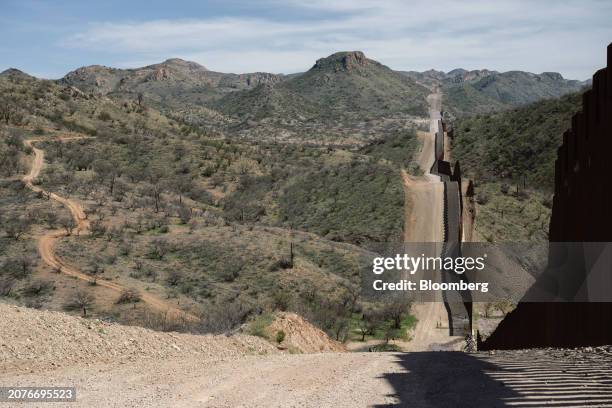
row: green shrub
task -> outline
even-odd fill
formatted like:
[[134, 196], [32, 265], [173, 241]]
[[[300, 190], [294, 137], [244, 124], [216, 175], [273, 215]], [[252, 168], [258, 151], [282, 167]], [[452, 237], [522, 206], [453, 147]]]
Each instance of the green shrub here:
[[373, 352], [400, 352], [402, 351], [400, 347], [399, 346], [395, 344], [384, 343], [382, 344], [374, 345], [369, 349]]
[[282, 343], [286, 336], [284, 331], [282, 330], [278, 330], [276, 334], [276, 341], [278, 344]]
[[98, 114], [98, 119], [104, 121], [108, 121], [112, 119], [111, 115], [107, 112], [105, 111], [103, 111]]
[[256, 317], [248, 326], [247, 332], [251, 335], [260, 337], [265, 338], [267, 337], [266, 329], [271, 325], [274, 320], [274, 315], [270, 313], [265, 313]]

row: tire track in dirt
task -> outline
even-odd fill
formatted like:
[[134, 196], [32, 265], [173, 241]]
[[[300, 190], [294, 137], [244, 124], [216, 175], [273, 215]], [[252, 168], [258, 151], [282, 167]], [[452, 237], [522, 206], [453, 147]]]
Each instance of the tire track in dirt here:
[[[44, 165], [44, 151], [33, 146], [33, 143], [43, 141], [40, 139], [29, 139], [24, 141], [25, 145], [33, 150], [34, 157], [30, 171], [22, 180], [28, 188], [35, 192], [39, 192], [64, 205], [70, 212], [75, 221], [77, 235], [89, 233], [89, 222], [83, 209], [79, 203], [73, 200], [60, 196], [53, 192], [49, 192], [34, 184], [34, 180], [38, 177]], [[69, 234], [59, 230], [53, 230], [39, 237], [38, 244], [38, 252], [45, 263], [67, 275], [89, 282], [94, 282], [98, 285], [120, 293], [128, 288], [120, 284], [104, 280], [97, 280], [68, 264], [55, 254], [55, 242]], [[180, 318], [185, 318], [190, 321], [200, 320], [194, 315], [186, 312], [148, 293], [140, 293], [141, 300], [158, 311], [165, 313], [171, 317]], [[60, 141], [78, 140], [89, 138], [85, 136], [72, 136], [53, 139]]]

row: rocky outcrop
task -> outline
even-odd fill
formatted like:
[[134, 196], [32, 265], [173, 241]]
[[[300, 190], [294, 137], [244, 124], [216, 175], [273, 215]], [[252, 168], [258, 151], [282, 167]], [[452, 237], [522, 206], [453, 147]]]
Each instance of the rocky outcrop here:
[[257, 72], [253, 73], [241, 74], [239, 76], [240, 81], [244, 81], [245, 85], [249, 88], [253, 88], [259, 85], [264, 84], [273, 84], [281, 82], [284, 79], [282, 75], [279, 75], [261, 72]]
[[336, 72], [342, 71], [349, 72], [361, 69], [373, 63], [377, 63], [377, 62], [367, 59], [362, 51], [352, 51], [350, 52], [340, 52], [333, 54], [328, 57], [317, 60], [312, 69], [315, 70], [323, 70], [330, 69]]
[[122, 77], [119, 75], [121, 71], [116, 69], [99, 65], [94, 65], [90, 66], [82, 67], [68, 73], [68, 74], [58, 81], [61, 85], [72, 86], [86, 92], [90, 92], [98, 94], [106, 94], [112, 91], [117, 85]]
[[226, 93], [238, 90], [254, 88], [261, 84], [274, 84], [282, 81], [284, 76], [266, 73], [229, 74], [210, 71], [198, 63], [177, 58], [172, 58], [160, 63], [132, 69], [117, 69], [96, 65], [79, 68], [69, 73], [63, 78], [58, 81], [61, 85], [75, 87], [87, 93], [98, 95], [111, 95], [116, 98], [133, 99], [139, 94], [143, 95], [146, 103], [158, 103], [161, 99], [171, 106], [186, 106], [197, 105], [201, 107], [206, 101], [222, 97]]
[[73, 98], [82, 98], [86, 99], [89, 97], [84, 92], [77, 88], [73, 86], [68, 86], [63, 89], [63, 93]]
[[159, 64], [153, 66], [168, 67], [172, 67], [185, 70], [194, 71], [207, 71], [206, 67], [202, 65], [192, 61], [188, 61], [178, 58], [171, 58]]
[[152, 81], [162, 81], [170, 78], [170, 74], [168, 70], [160, 67], [155, 70], [150, 74], [148, 75], [147, 80]]

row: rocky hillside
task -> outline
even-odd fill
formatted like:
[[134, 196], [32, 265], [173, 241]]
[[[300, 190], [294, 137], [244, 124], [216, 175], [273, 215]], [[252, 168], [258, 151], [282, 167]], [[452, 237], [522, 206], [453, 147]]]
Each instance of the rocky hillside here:
[[[24, 126], [40, 134], [46, 129], [80, 132], [91, 135], [108, 134], [120, 129], [132, 129], [145, 127], [158, 130], [172, 131], [174, 125], [162, 114], [156, 110], [138, 102], [137, 98], [131, 99], [115, 100], [99, 93], [93, 93], [81, 83], [78, 87], [62, 81], [54, 81], [38, 79], [15, 69], [10, 69], [0, 73], [0, 104], [5, 125]], [[101, 84], [111, 84], [111, 77], [101, 76], [96, 80]]]
[[558, 98], [568, 93], [576, 92], [588, 85], [588, 81], [580, 81], [564, 79], [558, 72], [546, 72], [539, 74], [521, 71], [499, 72], [485, 69], [481, 70], [474, 70], [456, 69], [446, 73], [441, 71], [431, 70], [423, 72], [408, 71], [403, 74], [424, 85], [431, 86], [436, 83], [442, 86], [444, 96], [443, 107], [456, 117], [489, 112], [511, 108], [535, 102], [542, 99]]
[[[94, 65], [76, 69], [58, 81], [60, 85], [72, 86], [89, 94], [110, 96], [115, 99], [142, 100], [149, 105], [174, 115], [190, 123], [201, 125], [207, 121], [255, 124], [263, 120], [272, 121], [286, 130], [300, 123], [315, 120], [319, 122], [340, 121], [348, 122], [373, 120], [401, 115], [426, 116], [425, 97], [434, 84], [441, 84], [445, 99], [443, 106], [452, 116], [458, 117], [507, 109], [548, 98], [556, 98], [568, 93], [579, 91], [587, 83], [565, 79], [558, 73], [548, 72], [537, 74], [520, 71], [499, 72], [485, 69], [479, 70], [454, 69], [448, 72], [430, 70], [422, 72], [410, 71], [395, 71], [367, 57], [360, 51], [336, 53], [316, 61], [311, 69], [303, 73], [284, 75], [265, 73], [230, 74], [210, 71], [200, 64], [175, 58], [160, 63], [133, 69], [120, 69]], [[262, 134], [271, 131], [268, 122]], [[219, 112], [224, 120], [214, 118]]]
[[581, 94], [573, 93], [560, 98], [540, 101], [521, 107], [495, 113], [483, 114], [460, 119], [454, 122], [454, 136], [452, 142], [453, 158], [459, 161], [465, 175], [477, 181], [476, 198], [478, 213], [476, 224], [476, 231], [482, 240], [504, 242], [546, 241], [548, 237], [548, 227], [550, 216], [552, 186], [554, 182], [554, 166], [557, 148], [561, 144], [563, 131], [569, 126], [573, 114], [581, 109]]
[[178, 108], [190, 105], [202, 105], [230, 91], [252, 88], [260, 84], [280, 82], [284, 76], [266, 73], [229, 74], [210, 71], [198, 63], [172, 58], [161, 63], [134, 69], [117, 69], [96, 65], [83, 67], [69, 73], [58, 82], [65, 84], [96, 94], [137, 97], [140, 93], [145, 100], [156, 105], [161, 108], [165, 107]]
[[571, 116], [581, 109], [581, 93], [574, 93], [558, 99], [544, 100], [522, 107], [497, 113], [485, 114], [456, 121], [454, 125], [453, 156], [460, 161], [464, 170], [474, 178], [481, 181], [492, 180], [513, 180], [518, 178], [525, 179], [530, 186], [551, 190], [554, 180], [554, 164], [557, 148], [561, 144], [563, 131], [570, 125]]
[[225, 113], [239, 116], [264, 117], [297, 115], [298, 120], [301, 117], [329, 120], [340, 118], [356, 118], [363, 119], [404, 114], [426, 116], [426, 97], [428, 90], [411, 79], [392, 70], [376, 61], [366, 58], [362, 52], [340, 52], [318, 60], [307, 72], [271, 86], [264, 85], [252, 90], [229, 95], [218, 102], [217, 107]]

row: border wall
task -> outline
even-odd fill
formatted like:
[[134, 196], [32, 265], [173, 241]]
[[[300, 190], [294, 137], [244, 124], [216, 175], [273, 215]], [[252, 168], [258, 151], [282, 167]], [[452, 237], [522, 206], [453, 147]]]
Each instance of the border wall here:
[[[438, 120], [435, 136], [435, 160], [429, 173], [439, 176], [444, 186], [444, 207], [443, 211], [444, 237], [443, 257], [456, 257], [461, 255], [463, 213], [462, 182], [460, 166], [458, 161], [453, 168], [449, 162], [445, 160], [445, 148], [444, 143], [447, 126], [443, 120]], [[443, 298], [448, 317], [450, 335], [466, 335], [472, 333], [472, 300], [470, 295], [465, 293], [443, 292]], [[443, 282], [455, 282], [466, 277], [459, 277], [453, 271], [443, 272], [442, 277]]]
[[[612, 242], [612, 186], [609, 178], [612, 171], [612, 142], [612, 42], [607, 48], [607, 67], [597, 71], [593, 77], [592, 89], [584, 93], [582, 111], [573, 117], [571, 128], [563, 134], [563, 144], [558, 149], [555, 167], [555, 191], [548, 238], [552, 242]], [[573, 347], [612, 344], [612, 303], [597, 303], [575, 302], [571, 303], [520, 303], [500, 324], [490, 337], [483, 341], [479, 341], [479, 349], [507, 349], [537, 347]], [[571, 271], [577, 278], [575, 286], [563, 289], [577, 295], [612, 289], [597, 287], [596, 283], [584, 278], [598, 261], [610, 265], [609, 254], [589, 252], [578, 245], [571, 257], [583, 261]], [[548, 276], [547, 278], [559, 283], [561, 276]], [[612, 266], [606, 269], [608, 274], [612, 274]]]

